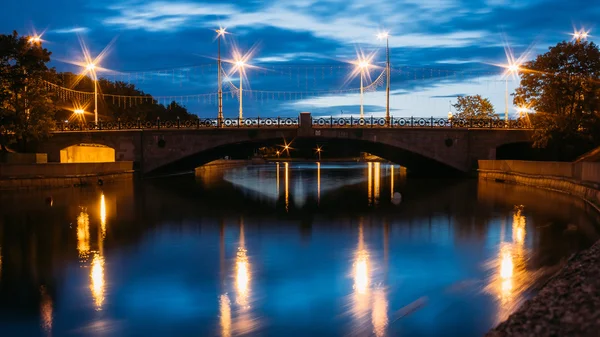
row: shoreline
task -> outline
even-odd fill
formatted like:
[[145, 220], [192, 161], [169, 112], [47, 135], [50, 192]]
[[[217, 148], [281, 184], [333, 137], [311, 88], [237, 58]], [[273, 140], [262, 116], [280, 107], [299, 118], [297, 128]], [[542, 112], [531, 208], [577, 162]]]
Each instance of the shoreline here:
[[13, 190], [25, 190], [59, 188], [98, 185], [129, 179], [133, 179], [135, 172], [133, 168], [133, 162], [121, 162], [76, 163], [43, 163], [21, 164], [0, 164], [0, 190], [6, 191]]
[[[512, 336], [597, 336], [600, 330], [600, 261], [600, 239], [590, 247], [572, 255], [561, 269], [547, 280], [537, 294], [528, 300], [505, 320], [488, 331], [485, 336], [489, 337]], [[557, 176], [548, 176], [525, 174], [508, 170], [499, 170], [479, 169], [479, 179], [494, 181], [509, 184], [513, 184], [560, 192], [582, 200], [600, 215], [600, 208], [597, 203], [600, 198], [600, 188], [595, 184], [584, 181]]]

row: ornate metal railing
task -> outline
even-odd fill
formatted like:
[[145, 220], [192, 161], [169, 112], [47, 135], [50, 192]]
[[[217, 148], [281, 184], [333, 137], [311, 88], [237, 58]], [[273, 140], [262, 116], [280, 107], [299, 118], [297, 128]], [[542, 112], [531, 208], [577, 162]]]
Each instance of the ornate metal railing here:
[[245, 118], [241, 119], [231, 118], [225, 118], [220, 120], [216, 118], [203, 118], [195, 120], [179, 120], [181, 119], [163, 121], [159, 119], [152, 121], [143, 121], [139, 120], [133, 121], [99, 121], [97, 126], [94, 122], [83, 123], [73, 122], [63, 122], [57, 123], [57, 131], [115, 130], [155, 129], [193, 129], [226, 128], [297, 128], [299, 124], [299, 118], [286, 117], [264, 118]]
[[[193, 120], [170, 120], [164, 121], [159, 119], [152, 121], [120, 121], [100, 121], [97, 126], [94, 122], [83, 123], [71, 122], [57, 123], [56, 131], [85, 131], [152, 129], [187, 129], [250, 128], [299, 128], [299, 118], [288, 117], [284, 118], [277, 117], [275, 118], [245, 118], [241, 119], [227, 118], [220, 120], [213, 118], [209, 118]], [[388, 119], [384, 117], [357, 118], [351, 117], [319, 117], [311, 119], [313, 128], [465, 128], [488, 129], [531, 129], [530, 123], [522, 119], [505, 121], [500, 119], [467, 119], [426, 117], [393, 117]]]
[[388, 119], [384, 117], [371, 117], [365, 118], [343, 117], [326, 117], [322, 118], [312, 118], [313, 127], [322, 128], [386, 128], [457, 128], [502, 129], [506, 128], [519, 129], [527, 129], [531, 128], [529, 123], [523, 120], [512, 120], [506, 121], [494, 118], [482, 119], [467, 119], [447, 118], [425, 117], [391, 117]]

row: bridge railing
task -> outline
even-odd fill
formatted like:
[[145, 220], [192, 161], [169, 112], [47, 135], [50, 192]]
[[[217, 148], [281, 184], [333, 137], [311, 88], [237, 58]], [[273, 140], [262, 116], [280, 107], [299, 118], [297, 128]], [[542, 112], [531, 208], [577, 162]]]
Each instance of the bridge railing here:
[[159, 119], [152, 121], [144, 121], [140, 120], [132, 121], [99, 121], [97, 125], [93, 122], [86, 123], [68, 122], [63, 122], [57, 123], [56, 131], [77, 131], [100, 130], [125, 130], [148, 129], [199, 129], [222, 128], [297, 128], [299, 124], [299, 119], [291, 117], [283, 117], [265, 118], [259, 117], [257, 118], [225, 118], [220, 120], [216, 118], [202, 118], [194, 120], [168, 120], [164, 121]]
[[[87, 123], [67, 122], [57, 123], [56, 131], [126, 130], [147, 129], [201, 129], [234, 128], [299, 128], [299, 118], [291, 117], [279, 117], [265, 118], [259, 117], [257, 118], [225, 118], [220, 120], [216, 118], [202, 118], [194, 120], [164, 120], [144, 121], [140, 120], [132, 121], [100, 121], [97, 125], [92, 122]], [[505, 121], [500, 119], [468, 119], [425, 117], [370, 117], [366, 118], [344, 117], [313, 117], [312, 122], [312, 128], [465, 128], [488, 129], [531, 129], [531, 125], [522, 119]]]
[[530, 124], [523, 120], [512, 120], [506, 121], [494, 118], [480, 119], [437, 118], [435, 117], [390, 117], [389, 119], [384, 117], [369, 117], [365, 118], [345, 117], [318, 117], [312, 119], [313, 127], [322, 128], [421, 128], [459, 128], [502, 129], [506, 128], [519, 129], [527, 129], [531, 128]]

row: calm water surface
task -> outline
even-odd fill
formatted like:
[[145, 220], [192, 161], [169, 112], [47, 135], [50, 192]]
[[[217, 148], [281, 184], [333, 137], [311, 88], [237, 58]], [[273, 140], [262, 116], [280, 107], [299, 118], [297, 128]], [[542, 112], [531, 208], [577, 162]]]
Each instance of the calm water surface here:
[[408, 180], [398, 166], [377, 163], [361, 164], [278, 164], [206, 171], [199, 175], [97, 187], [31, 192], [3, 192], [0, 196], [0, 336], [318, 336], [479, 336], [505, 318], [573, 253], [585, 248], [599, 237], [595, 224], [597, 216], [576, 199], [550, 192], [483, 181]]

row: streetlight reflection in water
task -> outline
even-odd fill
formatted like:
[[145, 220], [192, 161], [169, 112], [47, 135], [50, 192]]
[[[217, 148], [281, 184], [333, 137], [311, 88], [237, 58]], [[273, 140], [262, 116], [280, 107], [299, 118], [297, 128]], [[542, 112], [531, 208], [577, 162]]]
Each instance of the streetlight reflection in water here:
[[92, 258], [89, 275], [89, 287], [96, 310], [101, 310], [105, 299], [105, 261], [103, 248], [104, 240], [106, 236], [107, 224], [107, 211], [105, 195], [101, 194], [98, 206], [99, 222], [97, 229], [98, 236], [97, 241], [98, 246], [96, 250], [91, 251], [90, 234], [90, 217], [86, 209], [82, 207], [79, 215], [77, 218], [77, 247], [81, 261], [84, 267], [87, 267], [87, 260], [91, 252]]
[[77, 219], [77, 247], [79, 254], [80, 259], [87, 259], [88, 253], [89, 255], [90, 245], [89, 220], [89, 214], [83, 209], [82, 209]]
[[485, 291], [495, 295], [497, 299], [498, 308], [497, 323], [504, 320], [521, 305], [524, 300], [524, 291], [530, 288], [532, 284], [538, 277], [527, 270], [526, 259], [527, 254], [525, 245], [526, 231], [526, 218], [523, 214], [523, 206], [516, 206], [513, 212], [512, 231], [512, 242], [501, 242], [499, 245], [499, 253], [497, 258], [489, 263], [488, 267], [495, 271], [490, 278]]
[[372, 286], [373, 268], [371, 264], [369, 251], [364, 241], [364, 222], [362, 218], [359, 221], [358, 246], [354, 254], [353, 271], [353, 290], [351, 308], [351, 313], [355, 322], [353, 330], [353, 334], [359, 334], [364, 332], [369, 321], [368, 317], [370, 312], [371, 317], [370, 321], [372, 325], [375, 336], [380, 337], [385, 335], [388, 322], [388, 302], [386, 296], [386, 291], [383, 285], [379, 284]]
[[238, 310], [232, 315], [231, 301], [227, 293], [222, 294], [219, 298], [220, 324], [221, 336], [225, 337], [229, 337], [233, 335], [246, 334], [256, 329], [258, 325], [258, 320], [250, 314], [251, 304], [251, 265], [247, 253], [245, 241], [245, 233], [243, 221], [244, 220], [240, 219], [240, 233], [239, 244], [236, 255], [235, 262], [234, 280], [235, 302]]

